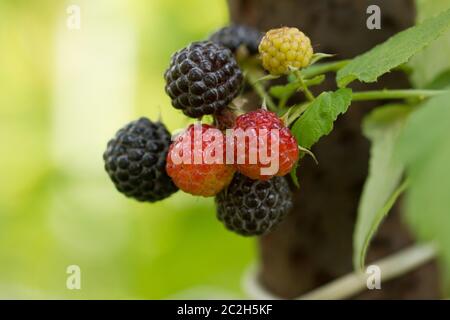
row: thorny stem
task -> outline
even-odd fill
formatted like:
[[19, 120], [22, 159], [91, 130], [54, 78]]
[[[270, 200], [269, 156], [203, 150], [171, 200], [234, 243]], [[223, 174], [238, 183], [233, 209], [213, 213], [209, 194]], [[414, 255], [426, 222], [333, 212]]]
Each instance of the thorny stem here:
[[448, 92], [449, 91], [443, 90], [422, 90], [407, 89], [403, 90], [386, 90], [372, 91], [354, 92], [352, 95], [352, 100], [355, 101], [381, 100], [388, 99], [406, 99], [410, 98], [423, 99]]

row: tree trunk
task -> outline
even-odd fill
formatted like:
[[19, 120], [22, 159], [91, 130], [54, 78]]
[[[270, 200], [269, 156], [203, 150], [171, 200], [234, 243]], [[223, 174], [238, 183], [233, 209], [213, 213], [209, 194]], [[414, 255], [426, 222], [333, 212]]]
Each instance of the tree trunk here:
[[[364, 103], [355, 103], [346, 114], [337, 121], [333, 132], [319, 141], [313, 150], [319, 161], [319, 166], [306, 157], [299, 168], [298, 174], [301, 187], [295, 192], [295, 207], [286, 220], [272, 233], [260, 239], [261, 270], [260, 279], [262, 285], [273, 294], [286, 298], [296, 297], [347, 273], [352, 270], [352, 237], [359, 197], [367, 174], [369, 153], [369, 143], [361, 134], [361, 119], [374, 104]], [[228, 0], [232, 21], [256, 27], [263, 31], [280, 26], [297, 26], [311, 38], [316, 52], [336, 53], [338, 59], [350, 58], [367, 50], [398, 32], [412, 25], [414, 21], [414, 6], [412, 0], [276, 0]], [[381, 290], [368, 291], [354, 298], [415, 299], [438, 298], [439, 294], [436, 264], [432, 262], [402, 277], [383, 284]], [[394, 252], [410, 244], [412, 239], [396, 208], [384, 222], [372, 243], [368, 256], [369, 262]], [[406, 77], [400, 73], [390, 73], [373, 86], [354, 85], [355, 89], [394, 88], [409, 87]], [[380, 5], [382, 16], [382, 30], [368, 30], [366, 26], [366, 8], [372, 4]], [[320, 90], [335, 89], [335, 83], [331, 77]]]

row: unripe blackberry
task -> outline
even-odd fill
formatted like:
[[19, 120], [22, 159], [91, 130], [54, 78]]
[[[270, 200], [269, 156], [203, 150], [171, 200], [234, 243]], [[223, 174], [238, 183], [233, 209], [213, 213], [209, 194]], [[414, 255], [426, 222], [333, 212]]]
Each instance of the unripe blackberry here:
[[154, 202], [166, 198], [178, 190], [168, 175], [165, 170], [167, 154], [171, 140], [170, 134], [162, 123], [158, 122], [154, 123], [146, 118], [141, 118], [128, 124], [117, 132], [114, 138], [109, 141], [106, 150], [103, 155], [105, 163], [105, 169], [118, 190], [127, 196], [142, 201]]
[[206, 124], [195, 124], [188, 127], [186, 131], [179, 135], [171, 145], [168, 152], [166, 169], [168, 174], [173, 180], [176, 185], [182, 190], [193, 195], [208, 197], [214, 196], [226, 187], [232, 180], [235, 170], [232, 165], [226, 163], [226, 141], [222, 132], [218, 129]]
[[230, 49], [235, 55], [240, 47], [244, 47], [250, 55], [254, 55], [258, 53], [258, 46], [264, 34], [253, 28], [248, 26], [235, 24], [232, 24], [228, 26], [220, 29], [213, 33], [209, 38], [210, 41], [220, 44]]
[[269, 30], [263, 38], [259, 46], [259, 51], [261, 55], [263, 67], [273, 75], [289, 74], [289, 67], [296, 68], [303, 68], [309, 65], [313, 54], [313, 50], [310, 39], [302, 32], [295, 28], [282, 27], [282, 28]]
[[[262, 109], [257, 109], [237, 117], [233, 128], [236, 132], [241, 131], [247, 133], [248, 140], [235, 143], [235, 153], [236, 157], [235, 166], [238, 171], [250, 178], [261, 180], [267, 180], [275, 176], [284, 176], [290, 172], [299, 158], [299, 150], [297, 140], [292, 134], [289, 128], [285, 126], [283, 122], [275, 113]], [[276, 167], [266, 160], [261, 158], [261, 151], [272, 158], [278, 160], [278, 166]], [[263, 172], [263, 168], [274, 168], [273, 172]], [[253, 155], [258, 161], [251, 161]], [[239, 152], [239, 147], [243, 147], [243, 151]], [[251, 144], [251, 140], [259, 142]]]
[[166, 82], [165, 90], [172, 100], [172, 105], [176, 108], [182, 110], [184, 114], [190, 117], [197, 118], [207, 114], [212, 114], [226, 107], [239, 93], [243, 80], [242, 74], [233, 55], [230, 50], [222, 46], [209, 41], [191, 43], [189, 46], [173, 54], [170, 65], [164, 75]]
[[267, 233], [275, 228], [292, 207], [292, 195], [287, 182], [284, 177], [275, 177], [269, 180], [264, 181], [258, 180], [253, 180], [237, 172], [229, 186], [216, 196], [217, 217], [228, 229], [245, 236], [262, 235]]

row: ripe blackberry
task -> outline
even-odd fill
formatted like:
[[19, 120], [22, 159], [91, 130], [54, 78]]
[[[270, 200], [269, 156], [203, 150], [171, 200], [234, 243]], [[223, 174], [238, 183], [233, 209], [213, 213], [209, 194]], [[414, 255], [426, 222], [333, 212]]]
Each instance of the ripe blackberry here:
[[212, 114], [224, 108], [238, 95], [243, 81], [243, 77], [235, 59], [230, 50], [220, 45], [207, 41], [192, 43], [187, 47], [173, 54], [171, 59], [171, 63], [164, 75], [166, 82], [165, 90], [172, 100], [172, 105], [176, 108], [182, 110], [184, 114], [190, 117], [197, 118], [207, 114]]
[[267, 233], [274, 229], [278, 224], [290, 210], [293, 204], [292, 199], [292, 195], [287, 182], [284, 177], [275, 177], [267, 181], [253, 180], [237, 172], [232, 181], [228, 187], [216, 196], [217, 218], [223, 222], [228, 229], [245, 236], [262, 235]]
[[269, 30], [263, 38], [259, 46], [259, 51], [261, 54], [263, 67], [272, 74], [277, 75], [286, 74], [290, 71], [289, 67], [298, 68], [303, 68], [309, 65], [313, 54], [313, 50], [310, 39], [302, 32], [295, 28], [282, 27], [282, 28]]
[[228, 26], [220, 29], [213, 33], [209, 38], [210, 41], [220, 44], [229, 49], [235, 54], [241, 46], [245, 48], [250, 55], [254, 55], [258, 53], [258, 46], [264, 34], [253, 28], [248, 26], [235, 24], [232, 24]]
[[170, 134], [162, 123], [158, 122], [154, 123], [146, 118], [141, 118], [128, 124], [117, 132], [114, 138], [109, 141], [106, 150], [102, 156], [105, 162], [105, 169], [118, 190], [127, 196], [142, 201], [154, 202], [166, 198], [178, 190], [168, 175], [165, 170], [166, 162], [166, 158], [171, 140]]

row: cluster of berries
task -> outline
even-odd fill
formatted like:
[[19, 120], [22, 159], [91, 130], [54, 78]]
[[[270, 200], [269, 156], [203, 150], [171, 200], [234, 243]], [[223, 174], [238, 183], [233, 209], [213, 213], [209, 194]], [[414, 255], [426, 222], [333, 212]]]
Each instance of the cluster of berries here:
[[[214, 115], [215, 126], [204, 124], [193, 124], [172, 140], [164, 124], [141, 118], [128, 124], [117, 132], [104, 153], [105, 169], [118, 190], [127, 196], [142, 201], [155, 202], [168, 197], [179, 189], [191, 194], [205, 197], [216, 196], [217, 217], [229, 229], [243, 235], [262, 235], [273, 229], [289, 211], [292, 206], [291, 192], [284, 176], [289, 173], [299, 158], [299, 151], [296, 139], [292, 135], [289, 129], [275, 113], [260, 109], [237, 116], [229, 105], [240, 93], [243, 81], [243, 76], [237, 61], [243, 54], [252, 55], [257, 54], [258, 46], [263, 60], [263, 65], [270, 73], [279, 74], [285, 68], [307, 64], [312, 53], [306, 46], [310, 41], [297, 29], [283, 28], [278, 32], [270, 31], [264, 36], [259, 32], [246, 26], [232, 25], [213, 33], [207, 41], [195, 42], [173, 54], [169, 66], [164, 75], [166, 82], [165, 90], [170, 97], [173, 107], [181, 110], [186, 116], [198, 119], [205, 115]], [[277, 167], [269, 172], [270, 164], [260, 156], [264, 153], [277, 157]], [[244, 133], [243, 140], [234, 135], [231, 142], [224, 129]]]

